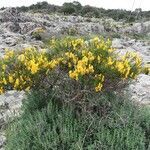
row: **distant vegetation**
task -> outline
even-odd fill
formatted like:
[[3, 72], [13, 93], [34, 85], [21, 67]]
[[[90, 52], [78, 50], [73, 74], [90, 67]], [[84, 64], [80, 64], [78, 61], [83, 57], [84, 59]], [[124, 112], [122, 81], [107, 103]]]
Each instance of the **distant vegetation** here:
[[18, 10], [21, 11], [27, 12], [28, 11], [38, 12], [51, 13], [62, 13], [66, 15], [80, 15], [86, 17], [94, 17], [98, 18], [105, 17], [113, 18], [114, 20], [119, 21], [120, 20], [128, 22], [133, 22], [137, 20], [140, 20], [141, 18], [145, 20], [149, 20], [150, 18], [150, 11], [142, 11], [142, 9], [140, 8], [135, 9], [133, 12], [121, 9], [109, 9], [107, 10], [103, 8], [99, 8], [90, 6], [89, 5], [83, 6], [79, 2], [75, 1], [71, 3], [64, 3], [63, 6], [60, 6], [52, 5], [44, 1], [45, 2], [39, 2], [28, 7], [22, 6], [23, 7], [18, 7]]

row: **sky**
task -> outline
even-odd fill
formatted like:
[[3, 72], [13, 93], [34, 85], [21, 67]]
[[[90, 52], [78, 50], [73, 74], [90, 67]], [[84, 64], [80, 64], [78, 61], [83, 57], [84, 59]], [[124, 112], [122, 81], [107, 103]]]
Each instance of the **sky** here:
[[[137, 8], [142, 8], [142, 10], [150, 10], [150, 0], [77, 0], [83, 5], [89, 5], [93, 6], [100, 7], [107, 9], [120, 9], [133, 10]], [[60, 5], [61, 5], [65, 2], [72, 2], [75, 0], [0, 0], [0, 8], [3, 7], [7, 7], [24, 6], [28, 6], [32, 4], [36, 4], [37, 2], [46, 1], [51, 4]]]

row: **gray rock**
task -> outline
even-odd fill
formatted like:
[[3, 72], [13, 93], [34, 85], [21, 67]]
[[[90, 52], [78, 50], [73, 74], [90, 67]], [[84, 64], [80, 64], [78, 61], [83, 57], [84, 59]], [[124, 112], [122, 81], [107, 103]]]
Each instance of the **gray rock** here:
[[135, 22], [132, 26], [128, 26], [124, 28], [121, 28], [120, 31], [124, 33], [134, 33], [138, 34], [136, 33], [141, 34], [148, 34], [150, 31], [150, 21], [146, 21], [148, 22], [136, 23]]
[[20, 32], [20, 27], [18, 22], [5, 22], [0, 25], [1, 27], [1, 29], [6, 30], [11, 32], [16, 33]]
[[0, 120], [2, 121], [0, 121], [3, 125], [4, 123], [6, 124], [8, 119], [12, 118], [17, 115], [19, 115], [21, 106], [22, 105], [22, 101], [25, 97], [25, 93], [23, 92], [10, 91], [2, 95], [0, 95], [0, 115], [1, 113]]
[[135, 82], [134, 80], [134, 83], [129, 86], [129, 89], [128, 89], [132, 99], [133, 100], [141, 104], [148, 105], [150, 105], [150, 77], [149, 75], [141, 74], [141, 76], [140, 74]]
[[20, 17], [20, 15], [17, 10], [16, 8], [7, 8], [5, 9], [0, 11], [0, 22], [18, 22]]
[[4, 149], [4, 146], [6, 142], [6, 138], [4, 133], [3, 130], [4, 130], [6, 125], [12, 120], [13, 120], [15, 116], [19, 116], [21, 112], [22, 101], [25, 97], [25, 93], [23, 92], [10, 91], [2, 95], [0, 95], [0, 130], [1, 128], [0, 135], [0, 149]]
[[32, 22], [26, 22], [24, 23], [19, 23], [20, 28], [20, 32], [21, 34], [25, 34], [29, 32], [30, 32], [38, 27], [42, 27], [42, 26], [36, 23]]
[[124, 47], [124, 46], [121, 39], [113, 39], [112, 44], [113, 47], [117, 49], [123, 49]]

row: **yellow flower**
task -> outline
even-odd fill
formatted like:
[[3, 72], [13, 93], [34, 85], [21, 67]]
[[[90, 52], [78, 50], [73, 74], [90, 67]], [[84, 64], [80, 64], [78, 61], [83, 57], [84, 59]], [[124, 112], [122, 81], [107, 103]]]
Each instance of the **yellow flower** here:
[[78, 65], [76, 70], [77, 70], [78, 73], [82, 75], [84, 75], [86, 71], [85, 68], [82, 67], [84, 66]]
[[9, 75], [8, 79], [10, 83], [13, 83], [14, 81], [13, 76], [11, 75]]
[[92, 52], [88, 52], [88, 57], [89, 61], [93, 61], [95, 58]]
[[3, 82], [6, 86], [7, 82], [5, 78], [4, 79], [3, 77]]
[[100, 56], [97, 56], [98, 63], [100, 63], [101, 60]]
[[68, 66], [69, 68], [72, 67], [71, 63], [69, 61]]
[[75, 50], [77, 45], [76, 41], [72, 41], [73, 50], [74, 48]]
[[6, 70], [6, 65], [4, 63], [2, 66], [3, 71], [4, 70]]
[[4, 93], [4, 90], [1, 86], [0, 89], [0, 95]]
[[115, 49], [114, 48], [110, 48], [109, 47], [108, 52], [110, 52], [110, 53], [115, 51]]
[[19, 85], [19, 82], [20, 84], [18, 77], [15, 82], [14, 86], [15, 90]]
[[118, 62], [120, 61], [116, 62], [116, 67], [120, 73], [122, 73], [124, 68], [124, 66], [123, 62]]
[[59, 66], [59, 60], [55, 59], [57, 60], [53, 59], [55, 60], [51, 60], [48, 65], [48, 66], [50, 69], [54, 69], [58, 64]]
[[101, 83], [105, 81], [104, 80], [105, 76], [101, 74], [97, 74], [96, 73], [95, 78], [101, 82]]
[[99, 37], [94, 37], [96, 38], [93, 38], [94, 43], [95, 42], [99, 42], [100, 41]]
[[30, 90], [30, 86], [29, 86], [24, 90], [28, 92]]
[[114, 63], [111, 57], [108, 57], [108, 65], [112, 65]]
[[82, 56], [84, 56], [88, 53], [87, 52], [86, 50], [82, 50]]
[[142, 62], [141, 58], [137, 56], [135, 60], [137, 68], [138, 67], [140, 67]]
[[95, 88], [96, 93], [97, 92], [101, 91], [101, 90], [103, 86], [100, 82]]
[[130, 72], [130, 68], [128, 67], [125, 72], [125, 79], [127, 79]]
[[4, 56], [4, 59], [8, 59], [12, 57], [13, 55], [14, 57], [14, 51], [12, 50], [6, 50], [6, 52]]
[[39, 69], [37, 62], [36, 64], [34, 60], [30, 60], [28, 67], [28, 68], [31, 72], [33, 74], [37, 73], [37, 72]]
[[69, 77], [73, 79], [78, 80], [78, 73], [76, 71], [72, 72], [74, 71], [69, 71]]
[[90, 73], [93, 73], [94, 72], [94, 68], [92, 64], [91, 66], [90, 63], [88, 68]]
[[22, 63], [25, 59], [25, 58], [24, 54], [22, 54], [18, 56], [18, 61], [19, 59]]
[[31, 73], [33, 74], [37, 73], [38, 69], [38, 64], [32, 64], [31, 69]]
[[85, 55], [82, 59], [82, 61], [84, 64], [88, 64], [88, 59]]

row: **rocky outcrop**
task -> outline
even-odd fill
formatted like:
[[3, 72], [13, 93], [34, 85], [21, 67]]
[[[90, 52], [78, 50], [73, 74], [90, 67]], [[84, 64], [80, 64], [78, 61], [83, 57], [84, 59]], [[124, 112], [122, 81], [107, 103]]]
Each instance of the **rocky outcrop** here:
[[150, 32], [150, 21], [146, 21], [148, 22], [134, 23], [132, 23], [134, 24], [127, 27], [121, 29], [121, 32], [125, 33], [129, 33], [142, 34], [147, 34], [147, 36]]
[[[113, 41], [113, 45], [121, 55], [123, 55], [127, 52], [134, 52], [138, 53], [141, 57], [143, 62], [143, 65], [150, 63], [150, 46], [148, 42], [132, 40], [118, 39], [114, 39]], [[146, 105], [150, 105], [150, 75], [140, 74], [137, 79], [132, 82], [127, 90], [128, 94], [131, 96], [132, 100], [133, 100], [141, 104]]]
[[113, 48], [114, 47], [118, 50], [116, 51], [123, 55], [124, 54], [128, 51], [129, 52], [137, 52], [142, 58], [143, 64], [146, 64], [150, 62], [150, 46], [149, 42], [145, 41], [141, 41], [139, 40], [137, 41], [133, 39], [114, 39], [112, 43], [113, 44]]
[[31, 31], [37, 27], [45, 27], [48, 32], [50, 33], [52, 32], [53, 33], [54, 31], [59, 34], [63, 33], [64, 29], [75, 28], [73, 29], [78, 30], [78, 34], [80, 34], [84, 35], [90, 33], [100, 33], [104, 32], [104, 26], [99, 22], [86, 22], [86, 18], [84, 18], [80, 16], [67, 16], [49, 15], [37, 13], [36, 14], [28, 13], [18, 13], [17, 9], [13, 8], [9, 8], [2, 11], [0, 11], [0, 20], [1, 24], [0, 27], [3, 28], [4, 28], [12, 32], [23, 34], [26, 34]]
[[128, 92], [131, 96], [131, 99], [140, 104], [146, 105], [150, 105], [150, 76], [148, 75], [142, 74], [138, 76], [137, 80], [132, 83], [129, 87]]
[[0, 22], [18, 22], [20, 17], [20, 15], [17, 10], [18, 9], [12, 8], [6, 8], [8, 9], [1, 10], [0, 13]]

